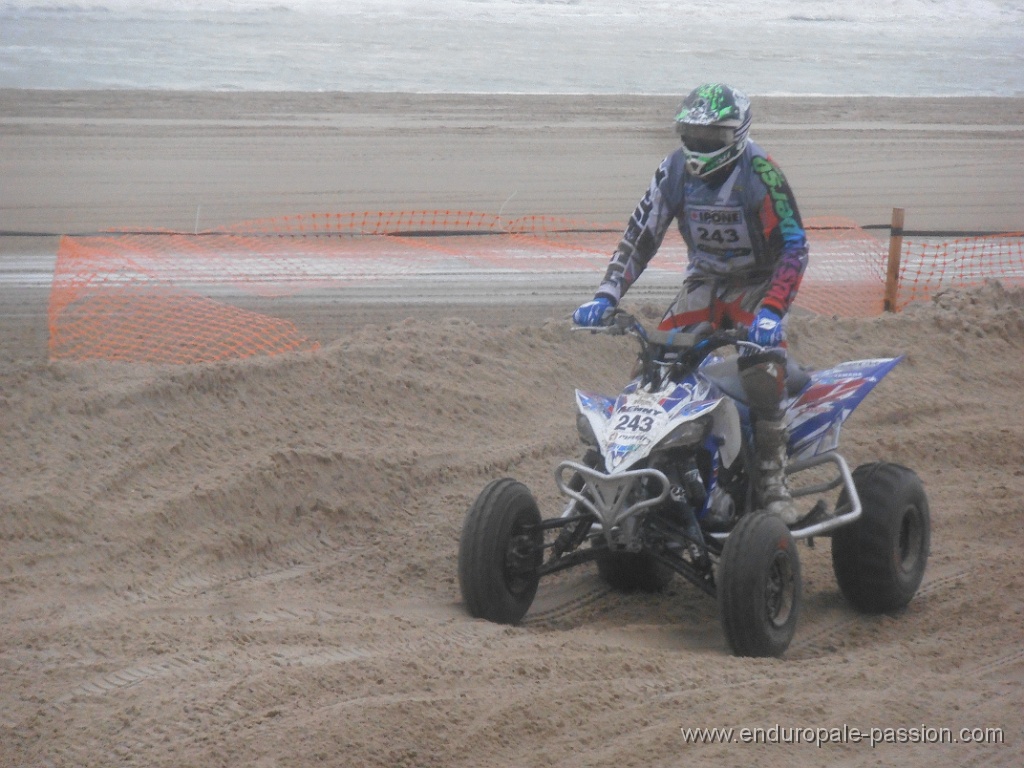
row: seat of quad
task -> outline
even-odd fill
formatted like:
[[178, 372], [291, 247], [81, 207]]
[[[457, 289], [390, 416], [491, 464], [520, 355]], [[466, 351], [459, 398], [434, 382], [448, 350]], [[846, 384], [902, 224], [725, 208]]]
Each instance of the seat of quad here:
[[[730, 356], [720, 361], [705, 365], [701, 370], [702, 374], [716, 385], [730, 397], [746, 405], [747, 397], [740, 378], [738, 366], [739, 356]], [[788, 354], [786, 360], [786, 373], [785, 384], [787, 397], [794, 397], [806, 388], [811, 379], [811, 372], [798, 363]]]

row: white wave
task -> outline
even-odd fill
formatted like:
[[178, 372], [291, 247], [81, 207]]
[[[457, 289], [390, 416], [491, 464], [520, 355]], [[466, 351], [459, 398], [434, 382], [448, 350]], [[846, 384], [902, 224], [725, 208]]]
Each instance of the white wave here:
[[774, 4], [756, 0], [737, 0], [725, 6], [700, 0], [650, 0], [636, 4], [613, 0], [374, 0], [0, 0], [0, 88], [191, 88], [209, 90], [309, 90], [574, 93], [587, 92], [674, 93], [701, 80], [730, 80], [752, 93], [806, 93], [946, 95], [1024, 93], [1024, 0], [793, 0]]
[[724, 24], [736, 19], [830, 21], [842, 23], [862, 23], [932, 21], [948, 25], [963, 20], [1018, 20], [1024, 17], [1024, 5], [1018, 0], [827, 0], [789, 0], [785, 3], [766, 3], [761, 0], [734, 0], [725, 6], [700, 0], [649, 0], [643, 3], [627, 4], [617, 0], [379, 0], [370, 3], [363, 0], [1, 0], [0, 11], [108, 12], [113, 13], [153, 11], [201, 13], [263, 11], [270, 10], [310, 12], [327, 15], [349, 15], [378, 16], [398, 13], [411, 16], [441, 15], [459, 18], [486, 16], [505, 21], [528, 23], [523, 14], [581, 18], [632, 19], [657, 22], [683, 19], [718, 20]]

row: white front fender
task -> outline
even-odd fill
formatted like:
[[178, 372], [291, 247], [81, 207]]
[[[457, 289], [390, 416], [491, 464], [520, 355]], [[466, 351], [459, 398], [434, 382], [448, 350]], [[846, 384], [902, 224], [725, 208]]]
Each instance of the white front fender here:
[[716, 406], [713, 413], [713, 433], [722, 440], [719, 451], [723, 466], [729, 468], [740, 454], [742, 443], [741, 419], [735, 403], [730, 398], [724, 397]]

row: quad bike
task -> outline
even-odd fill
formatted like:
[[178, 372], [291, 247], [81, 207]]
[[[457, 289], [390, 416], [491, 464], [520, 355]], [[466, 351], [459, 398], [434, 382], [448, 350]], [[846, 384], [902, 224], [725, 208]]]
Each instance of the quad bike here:
[[764, 350], [748, 341], [744, 329], [700, 333], [647, 331], [635, 317], [618, 310], [599, 331], [635, 336], [641, 346], [636, 376], [617, 397], [576, 391], [578, 433], [585, 447], [581, 460], [560, 462], [555, 471], [555, 483], [568, 502], [559, 516], [543, 518], [528, 487], [511, 478], [496, 479], [485, 487], [465, 517], [458, 556], [459, 584], [470, 615], [509, 625], [520, 621], [531, 606], [541, 577], [593, 560], [601, 577], [614, 589], [654, 591], [664, 588], [677, 573], [717, 600], [724, 636], [735, 655], [781, 656], [794, 636], [801, 603], [801, 578], [796, 539], [832, 538], [832, 564], [841, 592], [860, 612], [879, 613], [901, 609], [912, 599], [922, 580], [930, 547], [930, 509], [921, 483], [914, 471], [894, 463], [870, 463], [851, 471], [837, 450], [841, 425], [866, 395], [902, 358], [859, 360], [811, 373], [789, 363], [783, 407], [789, 436], [787, 478], [794, 500], [806, 514], [790, 527], [760, 503], [750, 410], [738, 375], [740, 355]]

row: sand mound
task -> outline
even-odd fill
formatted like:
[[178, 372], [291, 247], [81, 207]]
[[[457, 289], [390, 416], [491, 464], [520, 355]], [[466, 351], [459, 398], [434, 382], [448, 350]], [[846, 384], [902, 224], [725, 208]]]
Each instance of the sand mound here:
[[[4, 587], [0, 647], [5, 690], [0, 695], [0, 765], [550, 765], [674, 765], [715, 760], [781, 764], [1019, 765], [1021, 753], [1024, 506], [1024, 420], [1020, 407], [1020, 365], [1024, 336], [1024, 293], [992, 284], [976, 291], [947, 293], [897, 316], [861, 321], [794, 317], [793, 352], [817, 368], [846, 359], [906, 354], [906, 358], [851, 419], [843, 437], [851, 465], [882, 458], [916, 468], [931, 498], [934, 532], [932, 559], [920, 594], [901, 616], [860, 617], [845, 604], [831, 574], [828, 541], [802, 551], [806, 604], [793, 646], [783, 662], [728, 657], [713, 602], [679, 580], [663, 595], [610, 594], [588, 565], [545, 583], [523, 627], [507, 628], [469, 619], [459, 604], [454, 564], [462, 515], [487, 480], [509, 474], [530, 484], [545, 510], [558, 509], [551, 473], [557, 460], [577, 453], [571, 388], [614, 390], [624, 383], [634, 352], [629, 340], [572, 333], [558, 312], [542, 323], [509, 315], [506, 328], [485, 327], [441, 309], [401, 323], [365, 325], [315, 352], [223, 364], [183, 367], [48, 364], [12, 369], [3, 375], [0, 453], [0, 577]], [[794, 728], [877, 727], [1004, 728], [1003, 745], [790, 746], [685, 744], [679, 727], [774, 726]]]

